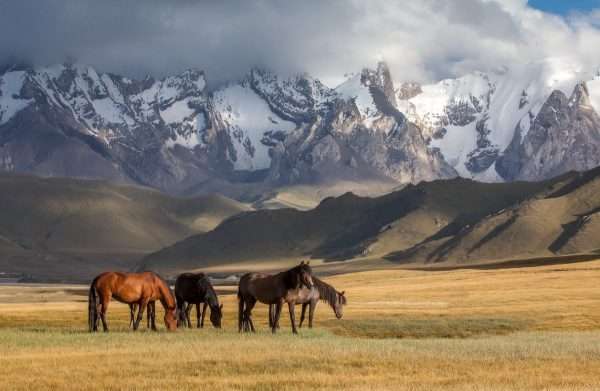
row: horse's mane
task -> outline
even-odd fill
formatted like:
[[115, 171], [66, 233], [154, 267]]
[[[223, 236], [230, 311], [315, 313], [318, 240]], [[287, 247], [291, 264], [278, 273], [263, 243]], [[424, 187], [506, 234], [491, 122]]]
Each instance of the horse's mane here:
[[320, 299], [326, 302], [333, 307], [337, 303], [338, 295], [341, 299], [341, 304], [345, 306], [347, 302], [345, 296], [341, 295], [336, 291], [334, 287], [328, 284], [314, 276], [312, 278], [314, 284], [319, 292]]
[[298, 287], [299, 283], [298, 277], [297, 276], [299, 272], [300, 266], [296, 266], [283, 272], [281, 272], [286, 289], [294, 289]]
[[200, 273], [196, 276], [198, 276], [198, 282], [199, 280], [203, 284], [206, 289], [207, 296], [210, 298], [214, 299], [215, 302], [214, 305], [219, 306], [218, 297], [214, 288], [210, 281], [209, 277], [207, 276], [203, 273]]
[[172, 298], [175, 305], [176, 307], [176, 298], [174, 293], [170, 286], [170, 284], [160, 275], [158, 273], [152, 272], [164, 285], [168, 291]]

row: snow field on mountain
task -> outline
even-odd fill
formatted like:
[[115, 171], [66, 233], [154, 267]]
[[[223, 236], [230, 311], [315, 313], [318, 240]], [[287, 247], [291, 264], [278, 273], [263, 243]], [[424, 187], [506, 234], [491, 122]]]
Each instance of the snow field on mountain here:
[[266, 102], [249, 87], [236, 84], [217, 91], [214, 96], [215, 106], [225, 123], [229, 126], [231, 139], [236, 151], [236, 159], [233, 163], [236, 170], [256, 170], [268, 168], [270, 164], [269, 147], [261, 143], [266, 131], [279, 131], [288, 132], [296, 128], [295, 124], [277, 117], [271, 110]]
[[439, 148], [442, 152], [446, 161], [457, 170], [460, 176], [470, 178], [472, 175], [468, 170], [465, 164], [468, 160], [467, 157], [468, 153], [477, 148], [476, 147], [477, 134], [476, 129], [476, 123], [475, 121], [463, 127], [450, 125], [446, 127], [447, 133], [442, 139], [432, 139], [430, 145], [435, 148]]
[[15, 98], [19, 96], [23, 83], [25, 72], [19, 71], [9, 72], [0, 77], [0, 125], [1, 125], [7, 122], [17, 113], [32, 103], [32, 100]]
[[600, 114], [600, 77], [597, 77], [593, 80], [588, 82], [587, 84], [588, 90], [590, 97], [590, 102], [595, 111]]
[[361, 83], [361, 73], [355, 75], [343, 83], [338, 86], [335, 90], [343, 99], [350, 100], [354, 100], [355, 104], [361, 115], [365, 120], [365, 126], [369, 127], [377, 116], [378, 112], [368, 87]]

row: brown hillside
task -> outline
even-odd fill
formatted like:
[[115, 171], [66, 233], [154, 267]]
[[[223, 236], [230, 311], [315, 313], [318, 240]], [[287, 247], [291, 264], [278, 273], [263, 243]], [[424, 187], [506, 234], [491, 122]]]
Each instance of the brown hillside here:
[[190, 235], [210, 230], [224, 219], [247, 209], [244, 205], [220, 196], [209, 196], [186, 199], [179, 199], [166, 196], [156, 191], [138, 187], [112, 185], [105, 182], [67, 179], [44, 179], [30, 176], [0, 175], [0, 203], [2, 210], [0, 221], [0, 271], [25, 273], [40, 278], [76, 279], [92, 270], [101, 270], [106, 266], [122, 268], [130, 268], [132, 260], [144, 254], [172, 244]]
[[[454, 236], [466, 226], [476, 223], [504, 209], [518, 204], [551, 187], [553, 182], [535, 183], [486, 184], [463, 179], [455, 179], [408, 186], [399, 191], [377, 198], [364, 198], [348, 193], [340, 197], [324, 199], [317, 208], [307, 211], [300, 211], [291, 209], [263, 210], [242, 214], [228, 220], [211, 232], [196, 235], [147, 257], [140, 264], [139, 269], [151, 269], [171, 273], [183, 270], [204, 268], [229, 270], [260, 266], [267, 267], [279, 265], [305, 257], [321, 258], [327, 261], [344, 260], [360, 257], [380, 258], [405, 250], [409, 250], [425, 241], [439, 242], [442, 238]], [[418, 261], [413, 256], [408, 262]]]

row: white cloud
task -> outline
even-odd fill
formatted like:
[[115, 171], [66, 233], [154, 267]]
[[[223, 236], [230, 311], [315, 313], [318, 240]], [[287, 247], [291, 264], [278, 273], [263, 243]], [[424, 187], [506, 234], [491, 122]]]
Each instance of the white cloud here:
[[155, 0], [143, 1], [47, 0], [43, 1], [23, 0], [16, 2], [0, 0], [0, 58], [21, 58], [36, 63], [59, 62], [69, 55], [109, 71], [138, 75], [145, 73], [164, 74], [190, 67], [206, 69], [209, 80], [239, 78], [252, 66], [265, 65], [281, 72], [306, 71], [332, 84], [342, 79], [343, 73], [357, 71], [383, 58], [389, 63], [396, 79], [430, 81], [478, 70], [483, 71], [553, 56], [570, 58], [586, 67], [600, 66], [600, 12], [574, 14], [564, 18], [534, 10], [523, 0], [421, 0], [417, 2], [374, 0], [321, 1], [311, 0], [299, 2], [268, 0], [215, 2], [185, 0], [168, 2]]

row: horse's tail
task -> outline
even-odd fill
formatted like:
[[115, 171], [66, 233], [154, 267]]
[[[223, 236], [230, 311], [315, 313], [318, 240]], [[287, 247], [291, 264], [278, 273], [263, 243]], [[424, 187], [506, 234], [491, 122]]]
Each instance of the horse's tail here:
[[242, 332], [242, 328], [244, 327], [244, 301], [241, 293], [239, 289], [238, 290], [237, 294], [238, 300], [238, 326], [239, 332]]
[[97, 319], [98, 315], [97, 313], [98, 293], [96, 287], [97, 278], [93, 280], [90, 286], [88, 297], [88, 321], [89, 331], [93, 332], [97, 330]]

